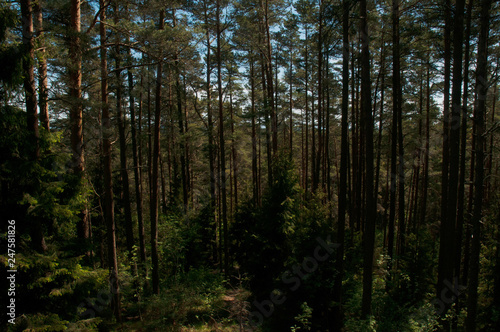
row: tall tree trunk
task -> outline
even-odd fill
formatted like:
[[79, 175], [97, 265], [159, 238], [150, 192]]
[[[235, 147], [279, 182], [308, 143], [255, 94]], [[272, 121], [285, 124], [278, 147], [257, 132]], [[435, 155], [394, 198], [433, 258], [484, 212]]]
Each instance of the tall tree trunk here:
[[48, 87], [47, 64], [45, 45], [44, 37], [43, 18], [43, 14], [41, 5], [40, 1], [36, 1], [34, 5], [34, 12], [36, 19], [36, 36], [38, 40], [38, 46], [39, 48], [37, 57], [38, 59], [38, 78], [39, 82], [38, 87], [39, 100], [38, 107], [39, 105], [40, 120], [42, 127], [49, 132], [50, 128], [48, 106]]
[[277, 121], [277, 112], [274, 97], [273, 73], [272, 62], [272, 55], [271, 38], [269, 20], [269, 5], [268, 0], [264, 0], [264, 6], [263, 11], [264, 15], [263, 19], [265, 35], [266, 47], [266, 52], [265, 56], [266, 60], [266, 73], [267, 85], [268, 105], [270, 112], [271, 122], [272, 142], [272, 146], [273, 156], [275, 156], [277, 152], [278, 142], [277, 134], [278, 130]]
[[477, 158], [475, 172], [476, 173], [474, 187], [475, 185], [474, 208], [472, 222], [472, 243], [470, 263], [470, 281], [468, 287], [467, 317], [465, 323], [466, 331], [476, 331], [477, 304], [480, 263], [479, 265], [481, 242], [481, 226], [484, 186], [484, 148], [486, 141], [484, 134], [485, 130], [486, 100], [488, 89], [488, 75], [487, 71], [488, 63], [488, 42], [491, 0], [483, 0], [481, 4], [481, 15], [480, 32], [478, 44], [478, 56], [476, 74], [477, 79], [476, 83], [477, 101], [474, 114], [474, 122], [476, 126], [476, 156]]
[[317, 151], [315, 159], [315, 164], [313, 164], [312, 191], [316, 193], [320, 180], [320, 171], [322, 156], [323, 149], [322, 148], [322, 123], [323, 101], [323, 89], [322, 74], [323, 67], [322, 63], [323, 59], [322, 47], [323, 32], [323, 23], [322, 25], [323, 15], [322, 11], [323, 9], [323, 0], [319, 0], [319, 15], [318, 42], [318, 71], [317, 75], [318, 85], [318, 97], [317, 114], [318, 124], [317, 133], [318, 137], [317, 140], [318, 144]]
[[364, 190], [365, 198], [365, 213], [366, 221], [364, 222], [363, 237], [363, 284], [362, 307], [362, 317], [365, 318], [371, 314], [373, 267], [373, 262], [375, 238], [376, 208], [376, 202], [374, 194], [373, 143], [373, 121], [371, 101], [370, 64], [368, 23], [367, 13], [367, 0], [360, 0], [361, 27], [362, 39], [361, 62], [362, 71], [361, 80], [361, 96], [362, 106], [361, 111], [362, 127], [365, 133], [364, 137], [366, 174]]
[[[153, 294], [159, 294], [159, 273], [158, 240], [158, 199], [159, 193], [158, 182], [159, 170], [160, 148], [160, 134], [161, 112], [162, 101], [161, 100], [162, 85], [163, 65], [163, 60], [159, 59], [157, 66], [155, 101], [155, 108], [154, 139], [154, 145], [152, 157], [151, 193], [150, 206], [151, 236], [152, 277]], [[164, 30], [164, 19], [165, 11], [162, 9], [159, 16], [159, 29]]]
[[426, 111], [425, 134], [425, 141], [423, 169], [422, 190], [422, 198], [421, 200], [419, 225], [424, 225], [426, 218], [428, 192], [429, 168], [429, 159], [430, 137], [430, 116], [431, 96], [430, 73], [430, 61], [431, 60], [427, 59], [426, 88]]
[[337, 249], [337, 254], [336, 267], [337, 273], [334, 284], [333, 299], [337, 305], [334, 309], [334, 327], [336, 331], [341, 331], [343, 327], [342, 290], [342, 282], [344, 274], [345, 231], [345, 227], [347, 207], [347, 189], [348, 166], [349, 152], [348, 119], [349, 95], [349, 62], [350, 58], [349, 51], [349, 20], [350, 8], [349, 10], [350, 0], [343, 0], [343, 16], [342, 20], [343, 32], [342, 74], [341, 136], [340, 177], [339, 181], [338, 214], [337, 241], [340, 245]]
[[[27, 129], [30, 135], [30, 147], [31, 145], [30, 158], [32, 161], [36, 161], [40, 158], [38, 118], [36, 93], [36, 89], [34, 73], [34, 63], [35, 57], [33, 27], [33, 3], [29, 0], [24, 0], [20, 2], [23, 21], [23, 30], [22, 41], [26, 54], [23, 63], [25, 101], [27, 117]], [[42, 228], [41, 221], [38, 217], [33, 217], [30, 233], [33, 249], [42, 252], [47, 250]]]
[[405, 184], [404, 161], [403, 129], [402, 122], [402, 97], [401, 76], [400, 53], [400, 34], [399, 30], [400, 0], [393, 0], [393, 59], [394, 63], [393, 70], [393, 85], [395, 100], [394, 110], [397, 116], [398, 158], [398, 172], [397, 176], [398, 182], [398, 253], [402, 256], [404, 253], [406, 228], [405, 221]]
[[114, 214], [114, 201], [113, 196], [111, 142], [113, 130], [112, 128], [108, 100], [108, 81], [106, 40], [106, 30], [105, 25], [106, 17], [106, 13], [105, 9], [107, 5], [105, 0], [100, 0], [100, 56], [101, 64], [101, 102], [103, 142], [102, 143], [104, 168], [103, 174], [105, 195], [104, 193], [104, 216], [107, 228], [108, 246], [108, 262], [110, 273], [109, 278], [110, 290], [113, 295], [112, 302], [112, 306], [113, 312], [117, 321], [121, 321], [120, 291], [119, 284], [118, 265], [116, 247], [115, 225]]
[[[384, 127], [383, 124], [384, 113], [385, 91], [385, 79], [386, 75], [385, 60], [386, 57], [385, 52], [385, 46], [384, 35], [382, 35], [381, 48], [381, 52], [380, 69], [379, 76], [381, 77], [380, 92], [380, 101], [379, 122], [378, 126], [377, 149], [377, 157], [375, 171], [375, 190], [377, 194], [379, 190], [381, 163], [381, 151], [383, 132]], [[374, 115], [376, 108], [376, 102], [374, 102]]]
[[307, 196], [308, 189], [309, 165], [309, 111], [308, 88], [309, 70], [308, 61], [308, 30], [306, 25], [305, 30], [305, 55], [304, 59], [305, 71], [305, 160], [304, 183], [304, 192]]
[[39, 145], [39, 139], [38, 116], [37, 107], [36, 88], [34, 72], [34, 62], [35, 58], [34, 41], [33, 14], [33, 4], [31, 0], [23, 0], [21, 3], [21, 9], [23, 21], [23, 29], [22, 42], [27, 56], [23, 62], [24, 82], [26, 113], [27, 111], [27, 128], [31, 136], [30, 139], [32, 144], [31, 159], [34, 160], [38, 160], [40, 156]]
[[[460, 156], [459, 185], [458, 189], [457, 224], [457, 237], [456, 241], [457, 245], [455, 263], [455, 275], [460, 279], [461, 274], [462, 244], [464, 223], [465, 201], [465, 187], [466, 165], [467, 130], [468, 106], [469, 76], [470, 54], [470, 35], [472, 12], [474, 0], [469, 0], [467, 8], [467, 12], [466, 27], [464, 60], [463, 81], [462, 114]], [[456, 302], [458, 307], [460, 302]]]
[[[220, 14], [221, 10], [220, 5], [220, 0], [217, 0], [216, 5], [216, 17], [217, 51], [217, 73], [218, 95], [219, 125], [219, 138], [220, 160], [221, 188], [222, 225], [223, 229], [223, 236], [224, 258], [223, 262], [224, 266], [224, 272], [228, 275], [229, 261], [228, 234], [227, 211], [226, 186], [225, 144], [224, 133], [223, 95], [222, 86], [222, 69], [221, 46], [221, 33], [222, 35], [220, 20]], [[272, 84], [271, 80], [270, 84]]]
[[258, 170], [257, 141], [256, 121], [256, 117], [255, 100], [256, 99], [255, 92], [255, 75], [254, 66], [255, 64], [253, 54], [249, 51], [248, 58], [249, 56], [250, 76], [251, 100], [251, 112], [252, 134], [252, 167], [253, 199], [255, 206], [259, 205], [259, 193]]
[[212, 113], [211, 96], [211, 46], [208, 11], [208, 1], [205, 1], [205, 15], [206, 33], [207, 53], [206, 57], [207, 77], [207, 109], [208, 131], [208, 147], [209, 161], [210, 183], [210, 221], [213, 231], [212, 239], [213, 243], [213, 259], [216, 260], [217, 254], [216, 227], [215, 212], [216, 204], [215, 165], [213, 117]]
[[[133, 81], [133, 73], [128, 69], [128, 84], [129, 106], [131, 121], [131, 129], [134, 171], [134, 176], [135, 194], [138, 224], [139, 246], [139, 253], [141, 264], [145, 274], [147, 273], [146, 264], [146, 255], [145, 236], [143, 216], [142, 180], [140, 174], [142, 166], [142, 161], [139, 155], [138, 151], [140, 143], [137, 142], [137, 137], [141, 138], [141, 134], [137, 135], [137, 129], [135, 109], [135, 99], [133, 93], [134, 84]], [[142, 107], [142, 91], [139, 98], [140, 110]], [[141, 123], [140, 118], [142, 112], [139, 110], [139, 124]], [[129, 51], [128, 57], [131, 59], [131, 55]], [[142, 84], [142, 77], [141, 82]]]
[[397, 163], [398, 129], [398, 123], [400, 107], [399, 99], [400, 95], [400, 73], [399, 50], [399, 33], [398, 29], [399, 13], [399, 0], [393, 0], [392, 5], [393, 43], [392, 52], [393, 50], [393, 102], [392, 115], [391, 138], [391, 154], [390, 199], [388, 231], [388, 265], [387, 270], [389, 271], [388, 280], [391, 280], [390, 270], [391, 271], [393, 262], [395, 227], [397, 193], [398, 174]]
[[[71, 105], [70, 110], [71, 143], [72, 155], [72, 165], [73, 171], [79, 182], [79, 185], [83, 185], [84, 171], [83, 129], [82, 115], [83, 111], [83, 107], [81, 97], [81, 83], [82, 79], [81, 60], [81, 37], [80, 39], [81, 27], [80, 8], [81, 0], [71, 0], [70, 20], [69, 59], [70, 63], [68, 68], [69, 80], [69, 93]], [[88, 240], [90, 231], [87, 213], [87, 208], [84, 206], [79, 214], [79, 221], [77, 227], [77, 232], [80, 239], [86, 244]], [[90, 253], [85, 249], [86, 254]]]
[[[130, 187], [127, 166], [125, 127], [125, 117], [122, 105], [122, 96], [123, 88], [122, 83], [120, 51], [118, 47], [115, 50], [116, 99], [116, 117], [118, 126], [120, 153], [120, 173], [122, 185], [122, 190], [124, 210], [125, 229], [127, 250], [129, 253], [129, 257], [133, 271], [136, 270], [136, 264], [133, 263], [133, 247], [135, 243], [134, 237], [132, 217], [130, 197]], [[117, 26], [119, 24], [118, 19], [116, 16], [118, 12], [118, 3], [115, 3], [115, 17], [114, 22]]]
[[294, 54], [292, 49], [290, 49], [289, 73], [289, 145], [290, 157], [292, 160], [293, 156], [293, 131], [294, 127], [293, 122], [293, 106], [294, 108], [293, 101], [293, 68]]
[[[450, 116], [449, 112], [451, 65], [451, 27], [452, 23], [451, 10], [451, 0], [445, 0], [444, 5], [445, 26], [444, 27], [444, 88], [443, 95], [444, 99], [443, 104], [443, 138], [441, 184], [441, 225], [447, 225], [446, 221], [447, 215], [446, 211], [447, 207], [448, 182], [449, 160], [449, 124]], [[437, 296], [440, 297], [441, 286], [437, 286]]]
[[232, 173], [234, 191], [233, 191], [232, 195], [234, 199], [234, 207], [236, 210], [238, 203], [238, 167], [235, 136], [234, 125], [233, 109], [232, 90], [232, 84], [230, 87], [230, 101], [229, 108], [230, 112], [231, 130], [231, 143], [232, 165]]
[[262, 83], [263, 99], [264, 117], [266, 132], [266, 150], [267, 162], [268, 180], [268, 184], [272, 183], [272, 138], [271, 119], [269, 105], [269, 99], [267, 93], [267, 84], [270, 84], [267, 82], [266, 69], [265, 57], [261, 52], [260, 56]]
[[[452, 110], [451, 115], [451, 119], [445, 119], [449, 127], [449, 136], [446, 141], [449, 145], [449, 169], [446, 199], [441, 203], [446, 205], [446, 214], [441, 223], [440, 232], [440, 242], [437, 291], [438, 296], [441, 296], [442, 291], [446, 289], [445, 282], [455, 283], [454, 276], [455, 251], [457, 210], [458, 179], [459, 163], [461, 100], [462, 68], [463, 23], [464, 0], [457, 0], [454, 19], [453, 54]], [[443, 317], [450, 307], [451, 304], [446, 304]]]
[[[486, 167], [488, 171], [485, 177], [485, 199], [488, 204], [490, 200], [492, 192], [492, 187], [494, 187], [496, 183], [492, 183], [492, 177], [496, 176], [492, 173], [493, 167], [493, 162], [494, 140], [494, 134], [493, 131], [490, 135], [489, 150], [487, 154], [487, 162]], [[495, 114], [497, 98], [497, 91], [498, 89], [496, 81], [493, 85], [493, 99], [491, 109], [491, 125], [493, 126], [495, 123]]]

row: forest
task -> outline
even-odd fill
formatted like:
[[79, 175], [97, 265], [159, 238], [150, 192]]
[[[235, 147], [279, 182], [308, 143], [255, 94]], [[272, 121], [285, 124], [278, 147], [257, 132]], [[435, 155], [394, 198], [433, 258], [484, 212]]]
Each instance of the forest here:
[[0, 249], [2, 314], [0, 329], [6, 331], [410, 331], [500, 331], [500, 113], [497, 109], [500, 66], [500, 2], [490, 0], [51, 0], [0, 0]]

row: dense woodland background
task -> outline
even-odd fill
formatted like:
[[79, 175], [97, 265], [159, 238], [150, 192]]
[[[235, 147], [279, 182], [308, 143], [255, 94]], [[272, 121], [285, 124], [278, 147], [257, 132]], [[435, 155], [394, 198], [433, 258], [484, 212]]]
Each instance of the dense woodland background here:
[[23, 0], [0, 2], [0, 153], [2, 266], [7, 269], [7, 220], [16, 220], [16, 325], [8, 324], [4, 314], [1, 323], [10, 331], [100, 331], [121, 330], [195, 331], [500, 331], [500, 228], [498, 79], [500, 62], [500, 5], [492, 0], [389, 0], [245, 0], [137, 1]]

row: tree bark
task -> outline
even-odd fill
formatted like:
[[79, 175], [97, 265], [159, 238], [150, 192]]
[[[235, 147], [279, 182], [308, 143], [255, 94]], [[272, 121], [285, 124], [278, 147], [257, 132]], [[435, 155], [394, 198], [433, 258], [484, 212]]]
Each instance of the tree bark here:
[[[138, 223], [139, 245], [139, 251], [140, 259], [144, 273], [147, 274], [146, 264], [146, 253], [145, 236], [143, 214], [142, 182], [140, 174], [142, 166], [142, 161], [137, 150], [139, 149], [137, 139], [137, 129], [135, 109], [135, 99], [133, 93], [133, 74], [129, 69], [128, 74], [128, 84], [129, 106], [131, 121], [131, 129], [134, 171], [134, 180]], [[142, 94], [139, 99], [140, 107], [142, 107]], [[129, 58], [131, 58], [131, 54], [129, 52]], [[139, 133], [139, 138], [141, 137]]]
[[104, 216], [107, 228], [108, 246], [108, 262], [110, 273], [109, 277], [110, 291], [112, 295], [112, 309], [117, 321], [121, 322], [120, 293], [117, 256], [116, 247], [115, 225], [114, 214], [114, 207], [111, 157], [111, 148], [112, 130], [108, 99], [108, 88], [107, 51], [105, 46], [106, 40], [106, 30], [105, 26], [106, 16], [105, 8], [107, 7], [105, 0], [100, 0], [100, 42], [101, 46], [100, 50], [101, 90], [101, 101], [102, 123], [103, 143], [102, 141], [104, 169], [104, 188], [105, 192], [104, 197]]
[[38, 64], [39, 96], [39, 105], [40, 121], [43, 128], [48, 131], [50, 130], [49, 114], [48, 109], [48, 89], [47, 66], [46, 52], [45, 48], [42, 7], [41, 6], [40, 1], [36, 1], [34, 5], [34, 11], [36, 18], [36, 36], [38, 40]]
[[[131, 261], [133, 271], [136, 269], [136, 265], [132, 263], [133, 251], [133, 247], [135, 243], [134, 237], [132, 217], [131, 209], [129, 176], [128, 175], [127, 164], [125, 128], [125, 117], [122, 105], [122, 95], [123, 89], [122, 84], [121, 65], [121, 61], [118, 46], [115, 50], [115, 59], [116, 95], [116, 117], [118, 126], [120, 153], [120, 173], [122, 184], [122, 188], [125, 226], [126, 242], [127, 251], [129, 252], [129, 258]], [[118, 12], [118, 4], [116, 3], [115, 11]], [[115, 24], [118, 24], [117, 18], [115, 16]]]
[[[30, 159], [35, 162], [40, 159], [38, 117], [37, 106], [36, 89], [33, 64], [35, 59], [33, 21], [33, 3], [29, 0], [23, 0], [21, 3], [21, 11], [23, 20], [23, 29], [22, 42], [26, 56], [23, 63], [25, 102], [27, 117], [27, 127], [30, 137]], [[41, 221], [38, 217], [33, 217], [30, 231], [31, 239], [31, 243], [34, 249], [40, 252], [44, 252], [48, 249], [45, 242]]]
[[221, 10], [220, 5], [220, 0], [217, 0], [216, 5], [216, 12], [217, 56], [217, 73], [218, 95], [219, 125], [219, 138], [220, 160], [221, 188], [221, 198], [223, 237], [224, 257], [223, 264], [226, 275], [228, 274], [229, 262], [228, 233], [227, 213], [226, 184], [225, 144], [224, 131], [223, 97], [222, 84], [222, 69], [221, 46], [221, 35], [222, 33], [220, 23], [220, 14]]
[[[463, 20], [464, 4], [465, 0], [457, 0], [454, 19], [453, 54], [452, 110], [451, 115], [451, 119], [445, 119], [449, 127], [449, 136], [446, 141], [449, 146], [449, 172], [448, 176], [446, 200], [442, 201], [442, 205], [446, 205], [446, 214], [441, 223], [440, 232], [440, 241], [437, 290], [438, 297], [446, 287], [445, 282], [454, 282], [455, 248], [456, 233], [458, 183], [460, 135], [461, 97], [462, 71]], [[442, 315], [444, 316], [450, 307], [451, 303], [446, 305]]]
[[[457, 207], [457, 235], [456, 244], [457, 242], [455, 265], [455, 275], [461, 279], [462, 244], [464, 223], [465, 201], [465, 187], [466, 165], [467, 130], [468, 106], [469, 71], [470, 59], [470, 35], [472, 12], [474, 0], [469, 0], [467, 8], [467, 17], [466, 22], [464, 62], [463, 79], [463, 87], [461, 128], [460, 157], [459, 181]], [[458, 307], [459, 302], [457, 304]]]
[[366, 170], [364, 191], [365, 199], [365, 213], [366, 221], [364, 222], [363, 237], [363, 284], [362, 307], [362, 317], [367, 318], [371, 313], [373, 269], [373, 261], [375, 238], [376, 208], [376, 202], [374, 194], [373, 143], [373, 120], [371, 102], [370, 64], [368, 22], [367, 13], [367, 0], [360, 0], [360, 7], [362, 41], [361, 60], [362, 71], [361, 80], [361, 100], [362, 104], [361, 113], [362, 127], [365, 133], [364, 138], [365, 152], [366, 156], [365, 160]]
[[343, 327], [342, 290], [342, 282], [344, 274], [345, 231], [345, 227], [347, 207], [347, 184], [348, 170], [349, 148], [348, 123], [349, 93], [349, 63], [350, 59], [349, 42], [349, 19], [350, 9], [349, 7], [350, 1], [344, 0], [342, 5], [343, 9], [342, 23], [343, 29], [342, 77], [341, 134], [341, 150], [338, 207], [337, 241], [340, 245], [337, 249], [337, 254], [336, 267], [337, 273], [334, 284], [333, 299], [337, 305], [334, 309], [334, 327], [336, 331], [341, 331]]
[[[154, 145], [152, 157], [151, 194], [150, 206], [151, 236], [152, 275], [153, 294], [159, 294], [160, 290], [159, 285], [158, 236], [158, 198], [159, 194], [158, 181], [159, 169], [160, 147], [160, 133], [161, 113], [162, 99], [161, 101], [163, 65], [163, 60], [159, 59], [157, 66], [155, 100], [154, 141]], [[163, 9], [160, 11], [159, 26], [160, 31], [164, 29], [164, 17], [165, 13]]]
[[[78, 178], [78, 185], [82, 185], [85, 170], [84, 161], [83, 126], [83, 118], [82, 120], [83, 108], [81, 94], [81, 83], [82, 79], [81, 60], [81, 37], [80, 39], [81, 27], [80, 8], [81, 0], [71, 0], [69, 40], [69, 64], [68, 69], [69, 81], [70, 111], [71, 142], [72, 156], [72, 167], [74, 175]], [[80, 239], [86, 244], [89, 238], [90, 231], [86, 207], [83, 207], [79, 214], [79, 221], [77, 227], [77, 232]], [[90, 253], [85, 249], [87, 255]]]
[[476, 331], [476, 324], [479, 276], [480, 264], [479, 264], [481, 244], [481, 225], [484, 188], [484, 148], [486, 139], [484, 134], [485, 130], [486, 100], [488, 89], [487, 66], [488, 68], [488, 43], [490, 14], [491, 0], [483, 0], [481, 4], [481, 15], [480, 32], [478, 44], [478, 56], [476, 73], [477, 77], [476, 85], [477, 101], [474, 114], [474, 122], [476, 126], [476, 156], [477, 158], [475, 172], [476, 173], [474, 187], [475, 185], [474, 208], [472, 222], [472, 243], [470, 263], [470, 279], [468, 287], [467, 317], [465, 322], [466, 332]]
[[207, 110], [208, 132], [208, 144], [210, 183], [210, 221], [213, 231], [212, 239], [213, 243], [213, 258], [215, 262], [217, 255], [216, 227], [215, 213], [216, 205], [215, 165], [214, 140], [214, 132], [212, 108], [211, 99], [212, 99], [211, 92], [211, 45], [209, 24], [208, 11], [208, 1], [205, 1], [205, 16], [206, 32], [207, 54], [206, 58], [207, 76]]

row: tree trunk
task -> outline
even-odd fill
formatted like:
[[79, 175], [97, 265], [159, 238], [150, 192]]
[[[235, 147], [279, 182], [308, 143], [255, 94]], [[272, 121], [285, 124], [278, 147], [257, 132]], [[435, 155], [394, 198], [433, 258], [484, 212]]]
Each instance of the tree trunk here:
[[[124, 210], [125, 229], [127, 250], [129, 253], [129, 258], [131, 262], [132, 269], [136, 270], [136, 265], [132, 263], [133, 251], [133, 247], [135, 243], [133, 229], [132, 215], [131, 210], [129, 176], [128, 177], [127, 163], [125, 128], [125, 118], [122, 106], [122, 77], [120, 68], [121, 66], [121, 61], [118, 47], [115, 51], [116, 57], [115, 56], [116, 93], [116, 115], [119, 135], [120, 157], [120, 173], [122, 185], [122, 189]], [[115, 12], [119, 11], [116, 4]], [[118, 23], [115, 17], [115, 24], [119, 24]]]
[[333, 299], [337, 305], [334, 309], [334, 327], [336, 331], [341, 331], [343, 327], [342, 290], [342, 282], [344, 273], [345, 231], [345, 226], [347, 207], [347, 184], [348, 170], [349, 148], [348, 123], [349, 93], [349, 62], [350, 58], [349, 51], [349, 15], [350, 13], [348, 0], [343, 0], [343, 42], [342, 65], [342, 85], [341, 136], [340, 177], [339, 181], [338, 214], [337, 241], [340, 245], [337, 249], [337, 254], [336, 267], [337, 273], [334, 284]]
[[224, 266], [224, 272], [228, 275], [229, 261], [228, 234], [227, 211], [226, 186], [225, 144], [224, 133], [223, 95], [222, 86], [222, 69], [221, 46], [221, 35], [222, 33], [220, 23], [220, 0], [217, 0], [216, 4], [217, 8], [216, 7], [217, 51], [217, 73], [218, 95], [219, 125], [219, 138], [220, 160], [221, 188], [222, 225], [223, 229], [223, 236], [224, 258], [223, 262]]
[[488, 43], [490, 12], [491, 0], [483, 0], [481, 4], [481, 9], [480, 32], [478, 44], [478, 56], [476, 74], [477, 79], [476, 83], [477, 101], [474, 114], [474, 122], [476, 126], [476, 156], [477, 158], [475, 172], [476, 173], [474, 187], [475, 185], [474, 208], [472, 222], [472, 243], [470, 263], [470, 281], [468, 287], [467, 317], [465, 323], [466, 331], [476, 331], [477, 304], [480, 263], [479, 265], [481, 244], [480, 233], [481, 226], [484, 186], [484, 148], [486, 141], [484, 134], [485, 130], [486, 100], [488, 89], [487, 69], [488, 65]]
[[[131, 121], [132, 146], [134, 170], [134, 178], [137, 214], [138, 222], [139, 246], [139, 253], [141, 264], [145, 274], [147, 273], [146, 262], [146, 255], [145, 236], [143, 216], [142, 180], [140, 174], [142, 165], [142, 161], [138, 153], [137, 130], [135, 108], [135, 102], [133, 94], [133, 74], [129, 69], [128, 74], [128, 84], [129, 106]], [[139, 99], [140, 109], [142, 106], [142, 93]], [[129, 57], [131, 60], [131, 55], [129, 52]], [[143, 113], [140, 110], [139, 113]], [[139, 134], [139, 140], [141, 137]], [[142, 84], [142, 77], [141, 82]]]
[[[441, 223], [437, 291], [438, 297], [446, 287], [445, 282], [454, 283], [455, 248], [457, 211], [458, 178], [459, 164], [461, 98], [462, 70], [463, 19], [464, 5], [464, 0], [457, 0], [454, 19], [453, 54], [453, 64], [452, 109], [450, 121], [445, 118], [445, 122], [448, 122], [449, 132], [449, 136], [446, 141], [449, 146], [449, 172], [448, 176], [446, 200], [442, 201], [442, 205], [446, 205], [446, 214]], [[444, 316], [450, 307], [451, 303], [446, 305], [442, 315]]]
[[[69, 49], [69, 65], [68, 70], [69, 78], [70, 114], [71, 139], [72, 159], [72, 166], [74, 174], [77, 178], [81, 187], [84, 176], [84, 161], [83, 138], [83, 124], [82, 119], [83, 107], [81, 97], [81, 83], [82, 79], [81, 60], [81, 42], [80, 35], [81, 31], [80, 16], [80, 10], [81, 0], [71, 0], [71, 11]], [[80, 239], [85, 243], [85, 248], [88, 241], [90, 231], [86, 207], [83, 207], [78, 216], [79, 220], [77, 227], [77, 232]], [[87, 256], [89, 254], [88, 250], [84, 249]]]
[[40, 120], [42, 127], [49, 132], [50, 128], [48, 106], [48, 92], [47, 63], [45, 45], [44, 37], [43, 20], [43, 14], [41, 5], [40, 1], [36, 1], [34, 5], [34, 11], [36, 18], [36, 36], [38, 40], [38, 59], [39, 101], [39, 106]]
[[[158, 198], [159, 194], [158, 181], [159, 170], [160, 148], [160, 138], [161, 108], [162, 105], [161, 100], [162, 84], [163, 66], [163, 62], [161, 58], [157, 65], [155, 104], [154, 141], [154, 147], [152, 156], [151, 195], [150, 205], [151, 237], [152, 276], [153, 293], [158, 295], [160, 291], [159, 287], [158, 232]], [[164, 17], [165, 13], [163, 9], [160, 11], [159, 26], [160, 31], [164, 29]]]
[[233, 191], [232, 195], [234, 199], [234, 209], [236, 209], [238, 204], [238, 167], [236, 147], [235, 137], [234, 124], [233, 109], [232, 90], [231, 92], [232, 86], [230, 86], [230, 101], [229, 108], [230, 112], [231, 130], [231, 143], [232, 165], [232, 173], [234, 191]]
[[[30, 158], [32, 161], [36, 161], [40, 158], [38, 118], [35, 80], [34, 73], [34, 61], [35, 57], [34, 46], [33, 23], [33, 6], [31, 0], [24, 0], [20, 2], [23, 21], [23, 30], [22, 41], [26, 54], [23, 64], [25, 101], [27, 117], [27, 129], [30, 135], [30, 147], [31, 145]], [[31, 235], [31, 241], [33, 248], [38, 251], [43, 252], [48, 249], [45, 242], [41, 220], [34, 216], [31, 221], [32, 223], [30, 231]]]
[[268, 0], [264, 0], [264, 17], [263, 19], [265, 35], [266, 47], [266, 52], [265, 56], [266, 60], [266, 73], [267, 85], [268, 105], [270, 112], [271, 122], [272, 142], [272, 146], [273, 156], [275, 156], [277, 152], [278, 142], [277, 134], [278, 130], [277, 125], [277, 112], [274, 97], [273, 75], [272, 64], [272, 55], [271, 38], [269, 22], [269, 9]]
[[255, 206], [259, 205], [259, 193], [258, 170], [257, 142], [256, 122], [255, 95], [255, 83], [254, 60], [253, 55], [249, 51], [248, 58], [249, 56], [250, 74], [251, 102], [251, 110], [252, 132], [252, 172], [253, 194], [253, 199]]
[[[448, 187], [449, 155], [449, 103], [451, 68], [451, 43], [450, 41], [452, 20], [451, 19], [451, 0], [445, 0], [444, 7], [445, 24], [444, 29], [444, 89], [443, 93], [444, 97], [443, 106], [443, 141], [441, 183], [441, 225], [446, 225], [447, 212], [446, 214], [448, 199], [447, 201]], [[444, 286], [437, 286], [437, 296], [440, 297], [441, 288]], [[440, 270], [440, 263], [438, 266], [438, 270]]]
[[391, 154], [390, 199], [388, 231], [388, 265], [387, 270], [389, 271], [388, 280], [391, 280], [391, 271], [393, 263], [394, 244], [396, 211], [397, 191], [398, 176], [397, 161], [398, 131], [398, 123], [400, 108], [399, 98], [400, 96], [400, 74], [399, 51], [399, 33], [398, 29], [399, 13], [399, 0], [393, 0], [392, 6], [393, 40], [393, 45], [392, 49], [393, 53], [393, 102], [392, 115], [391, 138]]
[[[322, 148], [322, 123], [323, 101], [322, 71], [323, 69], [322, 60], [323, 62], [322, 45], [322, 40], [323, 36], [322, 34], [323, 26], [322, 22], [323, 18], [323, 0], [319, 0], [319, 15], [318, 42], [318, 71], [317, 75], [318, 85], [318, 97], [317, 114], [318, 124], [317, 133], [318, 137], [317, 139], [318, 145], [315, 158], [315, 163], [313, 163], [312, 191], [315, 192], [318, 188], [320, 180], [320, 171], [322, 156], [323, 149]], [[313, 154], [314, 152], [315, 146], [313, 149]]]
[[430, 112], [431, 96], [430, 73], [430, 61], [431, 60], [427, 59], [426, 88], [426, 111], [425, 134], [425, 141], [423, 169], [422, 192], [421, 207], [420, 205], [419, 225], [424, 225], [426, 219], [428, 191], [429, 175], [429, 159], [430, 137]]
[[393, 93], [396, 97], [394, 110], [397, 115], [398, 152], [398, 173], [397, 177], [398, 181], [398, 254], [403, 256], [404, 252], [406, 227], [405, 222], [405, 184], [404, 161], [404, 154], [402, 116], [402, 106], [403, 102], [402, 97], [401, 76], [400, 53], [400, 34], [399, 30], [400, 0], [393, 0], [393, 54], [394, 67], [393, 68]]
[[376, 202], [374, 194], [373, 143], [373, 122], [371, 100], [370, 65], [368, 22], [367, 15], [366, 0], [360, 0], [360, 7], [362, 41], [361, 60], [362, 71], [361, 80], [361, 98], [362, 104], [361, 113], [362, 127], [365, 133], [364, 137], [366, 174], [364, 190], [365, 200], [365, 215], [366, 219], [364, 223], [363, 236], [363, 284], [362, 307], [362, 317], [365, 318], [371, 314], [373, 267], [373, 261], [375, 238], [376, 208]]
[[207, 109], [208, 131], [208, 147], [209, 161], [210, 183], [210, 222], [213, 232], [212, 236], [213, 246], [213, 258], [216, 262], [217, 252], [216, 229], [215, 210], [216, 206], [215, 165], [214, 140], [214, 134], [212, 110], [211, 99], [211, 47], [209, 23], [207, 3], [209, 1], [205, 1], [205, 23], [207, 27], [206, 30], [207, 54], [206, 58], [207, 76]]
[[[469, 0], [467, 8], [467, 12], [464, 59], [463, 82], [462, 116], [461, 132], [460, 159], [459, 181], [457, 207], [457, 237], [456, 241], [457, 245], [455, 263], [455, 276], [461, 279], [462, 244], [464, 223], [465, 201], [465, 187], [466, 165], [467, 130], [468, 106], [469, 71], [470, 59], [470, 35], [471, 23], [473, 4], [474, 0]], [[458, 306], [460, 302], [457, 302], [457, 310], [459, 310]]]
[[106, 222], [108, 242], [108, 262], [110, 273], [109, 278], [110, 290], [113, 295], [112, 302], [112, 306], [113, 312], [117, 321], [121, 322], [120, 294], [116, 245], [114, 210], [114, 201], [113, 196], [111, 143], [112, 135], [112, 128], [109, 109], [108, 98], [108, 90], [107, 51], [105, 46], [106, 40], [106, 30], [105, 25], [106, 17], [105, 6], [106, 8], [105, 0], [100, 0], [100, 42], [101, 46], [100, 50], [101, 70], [101, 101], [103, 142], [102, 143], [104, 168], [103, 174], [105, 195], [104, 193], [104, 217]]

